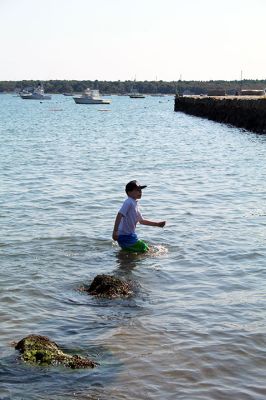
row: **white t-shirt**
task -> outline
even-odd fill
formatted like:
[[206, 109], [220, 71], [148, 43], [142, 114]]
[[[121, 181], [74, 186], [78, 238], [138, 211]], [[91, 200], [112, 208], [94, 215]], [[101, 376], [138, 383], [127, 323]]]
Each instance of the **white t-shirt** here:
[[138, 202], [134, 199], [130, 197], [128, 197], [124, 202], [122, 206], [119, 211], [123, 216], [119, 225], [118, 230], [118, 234], [121, 235], [129, 235], [136, 232], [135, 231], [137, 222], [141, 221], [143, 219], [142, 215], [139, 210], [138, 206]]

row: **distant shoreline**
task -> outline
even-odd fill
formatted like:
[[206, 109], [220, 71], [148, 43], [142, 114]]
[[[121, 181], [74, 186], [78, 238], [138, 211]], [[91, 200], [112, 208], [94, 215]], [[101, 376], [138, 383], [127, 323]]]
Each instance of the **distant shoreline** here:
[[225, 90], [228, 95], [233, 95], [237, 92], [244, 89], [249, 90], [262, 90], [266, 88], [266, 79], [264, 80], [241, 80], [229, 81], [221, 80], [199, 81], [182, 81], [184, 80], [170, 81], [155, 80], [147, 81], [135, 81], [131, 80], [121, 81], [77, 80], [49, 80], [45, 81], [35, 80], [4, 81], [0, 81], [0, 92], [13, 92], [18, 91], [30, 86], [35, 86], [42, 82], [47, 93], [61, 94], [66, 93], [76, 93], [84, 91], [87, 87], [99, 89], [101, 93], [110, 94], [125, 94], [130, 93], [133, 89], [139, 93], [162, 94], [176, 94], [195, 95], [206, 94], [210, 91], [215, 90]]

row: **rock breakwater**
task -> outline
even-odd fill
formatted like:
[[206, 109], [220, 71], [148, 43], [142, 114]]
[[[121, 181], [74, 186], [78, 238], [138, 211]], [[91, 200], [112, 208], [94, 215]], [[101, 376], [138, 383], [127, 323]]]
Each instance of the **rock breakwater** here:
[[223, 97], [193, 96], [176, 96], [175, 101], [175, 111], [180, 111], [189, 114], [213, 120], [219, 122], [228, 124], [262, 134], [266, 134], [266, 96], [260, 96], [256, 97], [252, 96], [227, 96]]

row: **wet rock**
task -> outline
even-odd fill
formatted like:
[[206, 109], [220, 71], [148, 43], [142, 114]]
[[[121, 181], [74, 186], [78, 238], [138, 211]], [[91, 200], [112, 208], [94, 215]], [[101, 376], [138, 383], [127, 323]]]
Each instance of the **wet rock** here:
[[91, 284], [88, 289], [85, 289], [89, 294], [100, 297], [112, 298], [129, 296], [133, 294], [132, 286], [132, 282], [128, 282], [120, 279], [114, 276], [106, 275], [102, 274], [96, 276]]
[[81, 357], [77, 355], [70, 355], [66, 354], [60, 350], [55, 342], [51, 341], [48, 337], [44, 336], [36, 335], [29, 335], [21, 340], [15, 345], [15, 349], [21, 352], [21, 357], [24, 361], [32, 364], [36, 364], [44, 366], [51, 365], [55, 366], [60, 365], [74, 369], [83, 368], [94, 368], [97, 364], [89, 359]]

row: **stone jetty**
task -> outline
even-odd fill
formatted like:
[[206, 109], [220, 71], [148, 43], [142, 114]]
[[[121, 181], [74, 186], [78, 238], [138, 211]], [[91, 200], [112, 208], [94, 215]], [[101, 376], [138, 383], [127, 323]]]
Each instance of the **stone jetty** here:
[[237, 127], [242, 128], [261, 134], [266, 134], [266, 96], [177, 96], [175, 98], [175, 111], [179, 111], [196, 116], [206, 118], [215, 121], [232, 125]]

